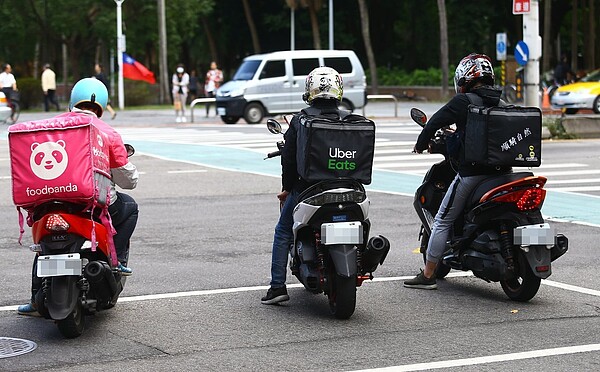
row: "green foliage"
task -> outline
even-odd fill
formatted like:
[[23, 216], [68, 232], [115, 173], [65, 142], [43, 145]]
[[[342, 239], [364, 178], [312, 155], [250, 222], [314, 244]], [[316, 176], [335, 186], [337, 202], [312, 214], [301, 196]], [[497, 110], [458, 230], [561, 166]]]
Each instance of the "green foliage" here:
[[575, 135], [567, 133], [562, 123], [562, 119], [559, 117], [543, 117], [543, 126], [547, 127], [551, 134], [552, 138], [561, 139], [574, 139], [578, 138]]
[[[386, 86], [441, 86], [442, 72], [440, 68], [417, 69], [407, 72], [408, 71], [398, 68], [385, 68], [381, 67], [377, 69], [379, 85]], [[453, 75], [451, 72], [448, 84], [453, 85]], [[367, 70], [367, 79], [370, 80], [370, 74]], [[453, 71], [455, 70], [451, 67], [449, 71]], [[371, 84], [369, 80], [367, 84]]]
[[43, 101], [43, 93], [41, 87], [41, 80], [34, 78], [22, 78], [17, 81], [17, 86], [19, 90], [20, 94], [20, 105], [22, 109], [27, 109], [32, 108], [39, 107]]
[[150, 84], [140, 81], [126, 80], [124, 81], [125, 101], [125, 106], [140, 106], [144, 105], [157, 104], [159, 99], [159, 86], [156, 84]]

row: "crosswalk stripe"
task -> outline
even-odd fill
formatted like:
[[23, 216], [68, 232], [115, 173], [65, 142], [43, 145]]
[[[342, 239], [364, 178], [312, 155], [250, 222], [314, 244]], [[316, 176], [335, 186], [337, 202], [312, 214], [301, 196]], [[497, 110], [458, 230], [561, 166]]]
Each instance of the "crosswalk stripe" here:
[[600, 178], [594, 178], [590, 179], [577, 179], [557, 180], [552, 180], [552, 179], [547, 181], [546, 185], [564, 184], [568, 184], [575, 183], [573, 184], [588, 183], [600, 183]]

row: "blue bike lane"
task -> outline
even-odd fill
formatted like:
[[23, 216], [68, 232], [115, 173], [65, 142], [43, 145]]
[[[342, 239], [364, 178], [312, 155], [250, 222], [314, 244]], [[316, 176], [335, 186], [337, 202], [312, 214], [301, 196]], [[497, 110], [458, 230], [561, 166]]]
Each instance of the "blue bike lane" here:
[[[129, 140], [138, 152], [164, 159], [186, 162], [226, 170], [277, 177], [281, 175], [280, 160], [276, 159], [263, 160], [264, 156], [259, 153], [247, 150], [225, 147], [196, 144], [187, 144]], [[559, 221], [570, 222], [600, 227], [600, 197], [548, 190], [542, 211], [546, 218]], [[414, 175], [378, 170], [373, 170], [372, 184], [367, 187], [368, 190], [409, 196], [413, 196], [416, 189], [422, 182], [422, 177]]]

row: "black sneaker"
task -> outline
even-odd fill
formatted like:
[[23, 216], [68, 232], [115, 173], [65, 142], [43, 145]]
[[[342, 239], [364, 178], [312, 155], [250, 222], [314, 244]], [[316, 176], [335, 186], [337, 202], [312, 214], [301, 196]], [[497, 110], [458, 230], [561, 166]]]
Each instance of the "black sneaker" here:
[[426, 289], [430, 290], [437, 289], [437, 286], [435, 276], [433, 276], [430, 278], [426, 278], [422, 269], [419, 274], [415, 278], [404, 281], [404, 287], [411, 288], [422, 289]]
[[286, 287], [274, 288], [270, 287], [268, 291], [266, 296], [261, 298], [261, 303], [266, 305], [277, 304], [281, 302], [288, 301], [289, 298]]

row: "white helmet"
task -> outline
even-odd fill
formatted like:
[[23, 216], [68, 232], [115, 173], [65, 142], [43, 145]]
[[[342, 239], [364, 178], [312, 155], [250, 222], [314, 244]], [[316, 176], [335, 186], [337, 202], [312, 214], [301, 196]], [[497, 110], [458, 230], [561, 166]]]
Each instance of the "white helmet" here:
[[303, 95], [303, 100], [310, 105], [314, 99], [334, 99], [341, 102], [343, 93], [343, 84], [341, 75], [334, 69], [329, 67], [319, 67], [311, 71], [307, 77], [305, 83], [305, 92]]
[[485, 84], [490, 85], [494, 85], [494, 72], [492, 67], [491, 60], [487, 55], [472, 53], [461, 60], [456, 68], [454, 81], [456, 93], [467, 93], [477, 81], [481, 81]]

